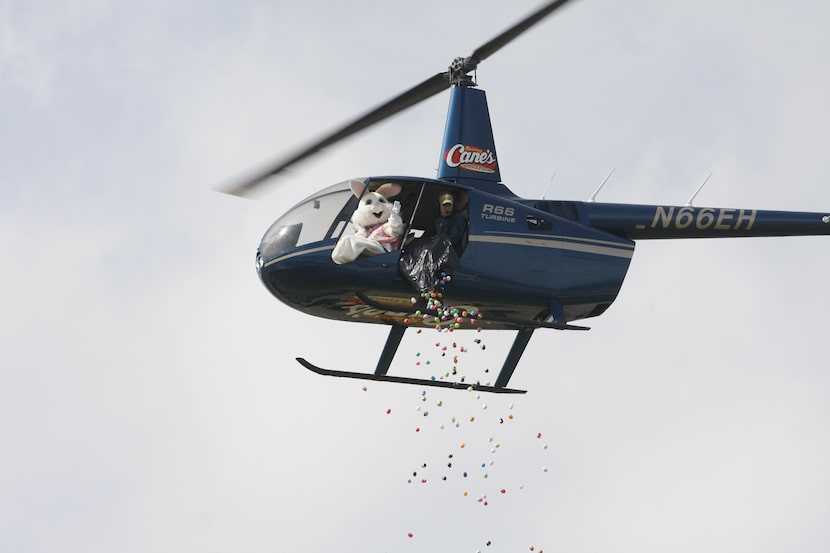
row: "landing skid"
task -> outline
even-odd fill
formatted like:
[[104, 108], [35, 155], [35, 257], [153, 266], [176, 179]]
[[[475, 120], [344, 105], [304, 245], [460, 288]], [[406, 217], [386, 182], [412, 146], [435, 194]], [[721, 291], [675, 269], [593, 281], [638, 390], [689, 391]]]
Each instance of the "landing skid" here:
[[513, 389], [495, 386], [438, 380], [413, 378], [380, 374], [354, 372], [325, 369], [314, 365], [303, 358], [297, 357], [297, 361], [306, 368], [320, 375], [386, 382], [411, 384], [415, 385], [479, 391], [496, 393], [519, 394], [525, 394], [526, 390]]

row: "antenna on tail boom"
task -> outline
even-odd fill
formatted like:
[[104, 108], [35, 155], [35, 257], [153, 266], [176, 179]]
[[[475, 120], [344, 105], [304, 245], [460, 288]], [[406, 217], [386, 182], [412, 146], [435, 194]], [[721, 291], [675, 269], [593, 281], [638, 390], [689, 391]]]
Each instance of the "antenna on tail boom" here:
[[555, 170], [553, 174], [550, 179], [550, 180], [543, 193], [541, 197], [542, 200], [545, 200], [545, 197], [556, 175], [556, 174]]
[[710, 172], [703, 181], [698, 188], [685, 205], [685, 207], [692, 207], [692, 203], [696, 197], [702, 189], [712, 175], [712, 172]]

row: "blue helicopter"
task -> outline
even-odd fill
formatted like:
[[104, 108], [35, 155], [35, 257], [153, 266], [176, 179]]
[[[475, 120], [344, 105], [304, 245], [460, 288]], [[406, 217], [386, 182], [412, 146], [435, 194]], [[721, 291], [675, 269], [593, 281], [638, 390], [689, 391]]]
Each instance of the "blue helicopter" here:
[[[308, 315], [343, 321], [383, 324], [391, 328], [373, 373], [325, 369], [297, 357], [302, 366], [322, 375], [504, 393], [526, 393], [507, 385], [536, 329], [589, 330], [571, 322], [601, 316], [617, 298], [638, 240], [659, 239], [830, 235], [830, 214], [825, 213], [656, 205], [522, 199], [502, 182], [485, 92], [478, 87], [473, 76], [478, 64], [570, 0], [549, 2], [467, 56], [455, 59], [450, 67], [239, 184], [224, 191], [244, 196], [272, 177], [322, 149], [450, 88], [449, 106], [437, 177], [379, 176], [346, 180], [313, 194], [289, 210], [266, 230], [256, 253], [256, 269], [263, 284], [280, 301]], [[516, 330], [515, 339], [493, 384], [486, 384], [387, 374], [406, 330], [411, 327], [462, 330]], [[334, 263], [332, 253], [339, 241], [355, 233], [350, 222], [359, 205], [378, 197], [374, 192], [391, 185], [398, 193], [394, 196], [403, 226], [399, 247], [378, 250], [348, 263]], [[466, 219], [466, 229], [451, 267], [431, 267], [434, 287], [424, 291], [407, 271], [430, 223], [440, 216], [438, 197], [451, 193], [455, 211]], [[437, 295], [439, 302], [422, 303]]]

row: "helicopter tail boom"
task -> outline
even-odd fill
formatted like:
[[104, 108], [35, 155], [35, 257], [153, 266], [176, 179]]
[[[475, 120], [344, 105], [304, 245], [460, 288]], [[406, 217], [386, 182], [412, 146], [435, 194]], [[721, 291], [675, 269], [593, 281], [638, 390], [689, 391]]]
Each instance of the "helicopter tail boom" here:
[[699, 207], [689, 206], [631, 205], [592, 202], [583, 204], [591, 226], [609, 233], [632, 240], [655, 239], [758, 237], [823, 235], [830, 235], [830, 213], [798, 212], [745, 209]]

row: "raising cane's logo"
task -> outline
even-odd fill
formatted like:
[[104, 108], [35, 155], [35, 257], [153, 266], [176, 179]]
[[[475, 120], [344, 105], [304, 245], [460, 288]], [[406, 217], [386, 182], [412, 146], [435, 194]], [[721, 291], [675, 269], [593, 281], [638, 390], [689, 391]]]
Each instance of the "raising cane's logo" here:
[[484, 173], [494, 173], [497, 166], [497, 161], [495, 155], [492, 151], [479, 148], [475, 146], [457, 144], [448, 149], [444, 157], [447, 165], [453, 168], [459, 167], [467, 170]]

